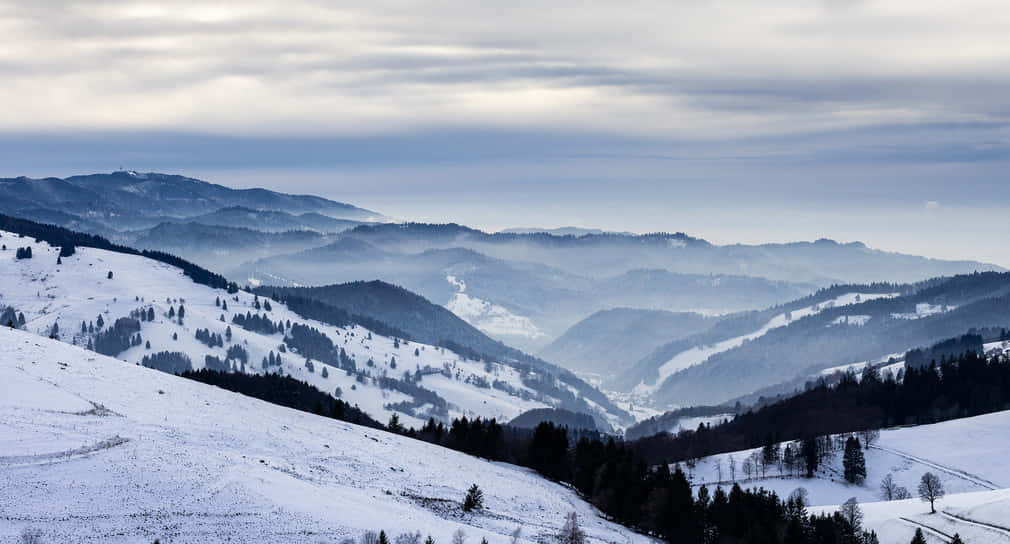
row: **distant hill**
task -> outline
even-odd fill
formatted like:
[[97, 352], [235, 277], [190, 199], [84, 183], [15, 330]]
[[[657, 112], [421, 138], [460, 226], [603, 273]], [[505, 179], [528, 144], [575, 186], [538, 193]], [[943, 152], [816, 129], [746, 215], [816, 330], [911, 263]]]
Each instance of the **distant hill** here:
[[255, 210], [267, 210], [295, 214], [315, 213], [334, 218], [359, 221], [382, 220], [381, 214], [348, 204], [308, 195], [292, 195], [258, 188], [248, 189], [234, 189], [179, 175], [121, 171], [110, 173], [83, 175], [64, 178], [0, 178], [0, 212], [32, 219], [28, 213], [39, 214], [38, 210], [49, 210], [75, 216], [80, 219], [65, 218], [59, 225], [69, 227], [73, 221], [88, 221], [113, 230], [148, 228], [169, 219], [182, 219], [210, 214], [218, 210], [239, 207]]
[[526, 411], [509, 422], [509, 426], [530, 429], [537, 427], [540, 423], [549, 422], [562, 427], [566, 427], [573, 430], [580, 429], [593, 431], [598, 430], [595, 419], [587, 414], [577, 413], [562, 409], [545, 408]]
[[[293, 299], [309, 299], [345, 311], [350, 314], [362, 316], [384, 323], [409, 336], [410, 340], [443, 346], [473, 359], [500, 361], [516, 367], [547, 372], [578, 393], [579, 397], [592, 401], [606, 413], [615, 415], [622, 424], [631, 423], [630, 416], [598, 390], [583, 381], [567, 370], [521, 352], [489, 337], [441, 306], [436, 305], [418, 295], [400, 287], [379, 281], [371, 281], [312, 287], [285, 287], [265, 286], [254, 289], [257, 293], [294, 304]], [[563, 407], [577, 410], [581, 405], [583, 411], [595, 411], [563, 389], [551, 388], [550, 393], [567, 402]]]
[[1010, 273], [987, 272], [935, 279], [917, 284], [894, 286], [838, 286], [783, 306], [724, 319], [707, 331], [663, 346], [641, 360], [627, 376], [629, 385], [637, 377], [644, 380], [632, 389], [651, 396], [657, 406], [720, 403], [772, 385], [806, 377], [820, 370], [853, 363], [878, 360], [920, 346], [924, 346], [977, 329], [1010, 327]]
[[711, 327], [719, 319], [689, 312], [671, 312], [659, 310], [643, 310], [627, 308], [617, 308], [598, 312], [579, 322], [538, 353], [543, 357], [580, 373], [598, 375], [606, 382], [614, 376], [628, 370], [630, 366], [662, 345], [677, 339], [698, 333]]
[[337, 233], [364, 224], [361, 220], [339, 219], [312, 212], [297, 215], [280, 211], [254, 209], [241, 206], [234, 206], [220, 209], [209, 213], [188, 218], [189, 222], [207, 225], [247, 228], [267, 232], [277, 232], [306, 230], [317, 231], [323, 233]]

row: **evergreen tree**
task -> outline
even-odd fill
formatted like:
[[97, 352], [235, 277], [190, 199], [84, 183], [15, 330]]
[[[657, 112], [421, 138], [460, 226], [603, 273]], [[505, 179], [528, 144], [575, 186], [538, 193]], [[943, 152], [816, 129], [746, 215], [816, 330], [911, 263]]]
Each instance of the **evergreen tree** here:
[[801, 448], [801, 456], [805, 464], [808, 478], [812, 478], [818, 466], [820, 455], [820, 446], [816, 437], [808, 437], [802, 441]]
[[111, 271], [109, 271], [107, 275], [107, 279], [113, 279], [113, 272]]
[[389, 541], [383, 529], [379, 534], [378, 544], [389, 544]]
[[483, 491], [474, 483], [467, 491], [463, 504], [463, 510], [469, 512], [475, 510], [479, 510], [483, 508]]
[[844, 479], [850, 483], [861, 484], [866, 476], [865, 456], [864, 455], [858, 439], [854, 437], [850, 437], [846, 440], [843, 458]]
[[955, 533], [953, 537], [950, 542], [950, 544], [964, 544], [963, 540], [961, 538], [958, 533]]
[[926, 540], [921, 529], [922, 528], [917, 528], [913, 538], [909, 544], [927, 544]]

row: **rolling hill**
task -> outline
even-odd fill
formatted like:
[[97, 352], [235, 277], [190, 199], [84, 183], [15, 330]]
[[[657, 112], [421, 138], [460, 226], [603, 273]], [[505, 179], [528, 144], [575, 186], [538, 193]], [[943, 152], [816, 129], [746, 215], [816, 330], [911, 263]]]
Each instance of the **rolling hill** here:
[[[464, 531], [467, 542], [510, 540], [518, 530], [517, 543], [528, 544], [554, 537], [571, 511], [577, 513], [590, 543], [645, 544], [651, 540], [605, 520], [570, 488], [545, 480], [527, 469], [486, 461], [412, 439], [285, 408], [24, 332], [3, 328], [0, 337], [5, 353], [0, 365], [5, 378], [0, 385], [0, 435], [0, 541], [12, 542], [30, 535], [42, 541], [131, 543], [155, 541], [179, 543], [234, 542], [333, 542], [359, 538], [366, 532], [383, 530], [391, 537], [416, 532], [447, 544], [456, 530]], [[468, 487], [476, 482], [484, 490], [484, 510], [465, 514], [459, 505]]]
[[[327, 322], [306, 318], [276, 301], [271, 302], [247, 292], [196, 283], [174, 264], [156, 261], [140, 255], [80, 246], [69, 256], [46, 243], [4, 231], [0, 240], [6, 248], [0, 252], [0, 306], [12, 307], [26, 317], [23, 328], [44, 336], [53, 336], [134, 363], [162, 364], [150, 361], [159, 353], [176, 354], [160, 361], [199, 369], [208, 367], [248, 373], [279, 372], [307, 382], [350, 403], [383, 421], [395, 413], [408, 425], [420, 426], [429, 417], [445, 420], [461, 416], [493, 417], [506, 421], [531, 408], [564, 407], [610, 420], [615, 425], [627, 424], [627, 415], [603, 405], [609, 402], [597, 390], [583, 388], [602, 403], [589, 399], [547, 367], [531, 368], [508, 360], [476, 359], [442, 347], [379, 334], [360, 325], [360, 321], [346, 313], [330, 312]], [[17, 252], [31, 247], [32, 258], [18, 259]], [[365, 320], [371, 326], [385, 330], [391, 327]]]

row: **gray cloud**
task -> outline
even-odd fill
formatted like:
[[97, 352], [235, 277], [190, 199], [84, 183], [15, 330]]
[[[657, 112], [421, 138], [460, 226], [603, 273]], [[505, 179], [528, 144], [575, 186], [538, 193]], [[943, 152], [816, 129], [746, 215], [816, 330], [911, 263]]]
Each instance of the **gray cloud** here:
[[1007, 120], [1010, 75], [1003, 69], [1010, 55], [1004, 36], [1008, 15], [998, 2], [929, 7], [919, 2], [745, 2], [710, 4], [679, 2], [575, 3], [322, 2], [310, 0], [250, 0], [244, 3], [116, 0], [94, 2], [2, 0], [4, 54], [0, 62], [7, 84], [0, 94], [10, 111], [0, 130], [51, 128], [194, 129], [215, 132], [240, 130], [261, 133], [393, 131], [448, 125], [583, 129], [707, 138], [940, 121]]

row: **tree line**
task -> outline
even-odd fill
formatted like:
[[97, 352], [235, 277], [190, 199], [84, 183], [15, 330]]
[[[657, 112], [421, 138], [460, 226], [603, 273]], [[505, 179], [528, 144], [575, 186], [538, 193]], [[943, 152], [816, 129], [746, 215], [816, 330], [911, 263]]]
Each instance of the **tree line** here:
[[695, 430], [686, 430], [674, 435], [664, 433], [634, 441], [634, 449], [652, 464], [664, 459], [679, 461], [758, 447], [770, 441], [776, 443], [902, 425], [926, 424], [998, 411], [1010, 408], [1010, 360], [1002, 354], [989, 358], [972, 350], [955, 357], [942, 359], [923, 367], [905, 369], [902, 377], [889, 374], [882, 377], [876, 368], [867, 368], [859, 379], [851, 372], [845, 373], [834, 387], [822, 380], [805, 392], [739, 415], [734, 419], [715, 426], [701, 425]]

